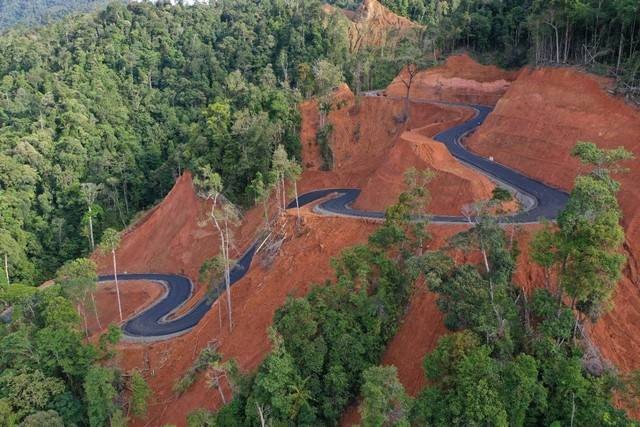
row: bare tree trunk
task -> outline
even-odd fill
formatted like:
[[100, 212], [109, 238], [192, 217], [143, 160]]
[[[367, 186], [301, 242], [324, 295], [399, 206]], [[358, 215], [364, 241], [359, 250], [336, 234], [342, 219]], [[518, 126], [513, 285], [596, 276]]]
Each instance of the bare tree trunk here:
[[256, 407], [260, 418], [261, 426], [261, 427], [265, 427], [266, 425], [263, 410], [261, 406], [256, 402]]
[[225, 280], [227, 296], [228, 313], [229, 323], [229, 331], [232, 332], [232, 306], [230, 286], [230, 274], [229, 251], [229, 242], [228, 225], [225, 220], [225, 227], [227, 235], [225, 241], [225, 253], [224, 257], [225, 263]]
[[113, 270], [117, 297], [119, 316], [120, 321], [124, 320], [123, 319], [121, 305], [121, 300], [120, 296], [118, 279], [117, 272], [115, 249], [112, 249]]
[[83, 321], [85, 332], [86, 337], [88, 337], [89, 336], [88, 331], [88, 327], [86, 317], [86, 313], [81, 308], [81, 306], [78, 302], [77, 307], [78, 312], [82, 315]]
[[218, 304], [218, 310], [219, 326], [219, 330], [221, 333], [222, 329], [222, 315], [221, 311], [220, 294], [220, 289], [219, 286], [217, 290], [218, 294], [218, 298], [217, 296]]
[[224, 406], [225, 404], [226, 406], [226, 399], [224, 393], [222, 389], [222, 384], [220, 380], [220, 377], [216, 371], [215, 373], [215, 379], [217, 387], [216, 387], [218, 390], [222, 400]]
[[[213, 199], [210, 216], [219, 234], [221, 241], [221, 249], [224, 265], [224, 277], [227, 296], [227, 300], [229, 324], [229, 330], [232, 331], [232, 307], [230, 289], [229, 257], [228, 252], [228, 225], [225, 219], [225, 230], [223, 230], [215, 215], [215, 208], [217, 201], [217, 197]], [[220, 305], [219, 310], [220, 312]]]
[[286, 194], [286, 190], [284, 178], [284, 174], [283, 173], [281, 177], [282, 193], [282, 200], [283, 204], [282, 207], [283, 211], [286, 210], [287, 201]]
[[553, 27], [555, 32], [556, 46], [556, 63], [560, 63], [560, 53], [559, 36], [558, 27], [556, 26], [551, 26]]
[[264, 197], [263, 204], [264, 212], [265, 222], [268, 230], [270, 230], [270, 223], [269, 219], [268, 204], [269, 199], [268, 195], [265, 199]]
[[9, 279], [8, 264], [8, 255], [6, 252], [4, 255], [4, 266], [5, 274], [7, 285], [11, 284], [10, 283]]
[[530, 314], [527, 295], [524, 289], [525, 288], [521, 288], [522, 296], [523, 294], [524, 308], [525, 328], [528, 333], [531, 331], [531, 325]]
[[620, 36], [619, 47], [618, 52], [616, 70], [616, 74], [619, 72], [621, 64], [622, 54], [624, 43], [624, 39], [623, 28], [621, 25]]
[[570, 423], [570, 427], [573, 427], [576, 408], [575, 401], [575, 393], [572, 393], [572, 407]]
[[407, 88], [406, 95], [403, 101], [404, 116], [406, 121], [407, 123], [409, 119], [409, 91], [410, 87], [408, 85]]
[[297, 213], [297, 218], [299, 224], [301, 218], [299, 202], [298, 195], [297, 185], [297, 181], [294, 180], [294, 188], [296, 205]]
[[569, 42], [569, 38], [570, 30], [569, 32], [570, 26], [569, 20], [567, 17], [566, 22], [565, 32], [564, 49], [563, 62], [567, 64], [568, 58]]
[[123, 180], [123, 194], [125, 205], [126, 214], [129, 215], [129, 208], [127, 192], [127, 187], [126, 182], [127, 181]]
[[95, 294], [91, 293], [92, 302], [94, 307], [94, 312], [96, 319], [98, 327], [100, 330], [102, 329], [100, 319], [98, 313], [97, 305], [95, 299], [94, 295]]
[[93, 251], [95, 248], [94, 234], [93, 230], [92, 215], [92, 209], [90, 205], [88, 209], [89, 213], [89, 222], [90, 240], [91, 250]]
[[483, 258], [484, 265], [487, 273], [490, 273], [490, 269], [488, 261], [488, 258], [485, 250], [483, 246], [481, 250], [481, 251]]

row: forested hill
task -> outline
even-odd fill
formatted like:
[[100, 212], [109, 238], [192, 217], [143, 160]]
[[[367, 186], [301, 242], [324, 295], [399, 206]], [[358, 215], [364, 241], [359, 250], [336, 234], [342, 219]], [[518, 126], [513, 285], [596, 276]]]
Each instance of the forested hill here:
[[96, 10], [105, 6], [111, 0], [2, 0], [0, 3], [0, 34], [15, 25], [28, 26], [26, 27], [47, 23], [65, 16], [72, 13], [79, 13]]
[[322, 12], [320, 1], [285, 2], [274, 0], [217, 1], [214, 5], [178, 6], [132, 3], [127, 6], [113, 3], [100, 13], [72, 17], [25, 34], [11, 31], [0, 39], [0, 247], [8, 256], [10, 281], [30, 283], [49, 277], [62, 262], [90, 251], [87, 222], [89, 205], [97, 238], [105, 227], [123, 228], [137, 212], [165, 195], [179, 171], [205, 164], [213, 165], [225, 180], [226, 193], [237, 201], [249, 200], [245, 190], [258, 171], [266, 175], [274, 146], [282, 142], [293, 155], [298, 148], [299, 100], [315, 90], [314, 72], [333, 69], [330, 63], [345, 64], [348, 44], [345, 31]]

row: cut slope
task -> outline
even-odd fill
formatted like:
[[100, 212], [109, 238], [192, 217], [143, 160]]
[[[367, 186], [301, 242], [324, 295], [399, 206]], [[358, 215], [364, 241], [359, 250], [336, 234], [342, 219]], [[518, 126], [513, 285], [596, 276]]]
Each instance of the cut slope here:
[[[216, 233], [212, 226], [204, 221], [209, 204], [197, 196], [194, 190], [191, 174], [187, 172], [179, 178], [170, 192], [161, 203], [152, 210], [130, 230], [125, 233], [117, 253], [118, 268], [119, 272], [138, 273], [150, 272], [182, 274], [191, 278], [197, 286], [198, 271], [204, 260], [218, 253], [219, 241]], [[237, 256], [250, 244], [261, 222], [261, 213], [258, 208], [245, 213], [242, 224], [236, 231], [236, 244], [232, 255]], [[110, 254], [102, 255], [94, 254], [100, 273], [111, 274], [112, 267]]]
[[[415, 76], [411, 89], [410, 96], [415, 98], [436, 99], [446, 101], [470, 103], [486, 105], [495, 105], [509, 87], [511, 82], [517, 78], [518, 72], [510, 72], [502, 70], [494, 66], [481, 65], [465, 54], [449, 57], [443, 65], [420, 72]], [[403, 73], [393, 80], [386, 91], [390, 96], [406, 96], [406, 87], [402, 81], [407, 76]]]
[[328, 5], [324, 6], [327, 13], [341, 13], [349, 20], [348, 29], [348, 35], [351, 51], [356, 51], [364, 47], [371, 46], [380, 46], [392, 40], [397, 40], [414, 32], [419, 32], [423, 27], [404, 17], [396, 15], [376, 0], [364, 0], [356, 11], [352, 11], [342, 10]]
[[[604, 81], [572, 69], [524, 70], [483, 125], [468, 142], [470, 148], [485, 156], [494, 156], [498, 161], [550, 184], [569, 190], [576, 175], [583, 170], [579, 162], [569, 153], [577, 141], [591, 141], [602, 147], [611, 148], [622, 145], [640, 158], [640, 111], [607, 94], [602, 86]], [[624, 215], [623, 222], [627, 238], [625, 249], [631, 260], [616, 291], [614, 310], [603, 318], [593, 329], [594, 338], [604, 356], [625, 370], [640, 368], [640, 360], [637, 356], [637, 350], [640, 346], [640, 298], [638, 269], [640, 255], [640, 169], [635, 162], [628, 162], [629, 173], [615, 177], [622, 183], [619, 199]]]
[[317, 103], [313, 100], [302, 103], [301, 110], [303, 118], [301, 135], [303, 163], [306, 169], [299, 187], [303, 191], [336, 186], [362, 188], [362, 193], [354, 205], [360, 209], [382, 210], [395, 201], [404, 188], [404, 172], [411, 167], [430, 168], [439, 173], [429, 187], [432, 197], [429, 212], [439, 214], [459, 214], [463, 204], [490, 198], [494, 186], [487, 178], [464, 166], [450, 156], [445, 147], [427, 137], [469, 119], [474, 114], [470, 109], [423, 103], [411, 103], [409, 129], [414, 128], [413, 132], [403, 132], [405, 125], [394, 120], [403, 112], [403, 101], [381, 97], [362, 97], [357, 99], [345, 84], [334, 93], [335, 108], [329, 115], [328, 121], [332, 124], [331, 146], [334, 156], [334, 170], [321, 172], [322, 160], [316, 138], [318, 123]]

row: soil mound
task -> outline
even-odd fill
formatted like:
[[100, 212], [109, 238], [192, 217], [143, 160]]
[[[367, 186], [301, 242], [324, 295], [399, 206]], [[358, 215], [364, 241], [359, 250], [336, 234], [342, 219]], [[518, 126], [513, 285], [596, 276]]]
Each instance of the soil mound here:
[[[607, 94], [603, 87], [608, 82], [572, 69], [524, 70], [496, 106], [495, 110], [468, 142], [469, 148], [485, 156], [493, 156], [498, 161], [549, 184], [569, 190], [576, 175], [586, 170], [569, 153], [577, 141], [590, 141], [606, 148], [623, 146], [640, 158], [640, 111]], [[629, 172], [616, 177], [622, 184], [619, 199], [624, 214], [623, 223], [627, 238], [625, 249], [630, 258], [625, 274], [616, 291], [615, 309], [601, 320], [593, 329], [594, 340], [605, 357], [624, 370], [640, 368], [640, 360], [637, 356], [637, 350], [640, 346], [640, 294], [639, 285], [640, 239], [640, 169], [636, 161], [628, 162]]]
[[412, 167], [421, 170], [429, 168], [435, 172], [435, 176], [428, 186], [430, 193], [438, 202], [426, 207], [428, 211], [442, 214], [459, 215], [461, 207], [475, 201], [490, 199], [495, 186], [489, 179], [475, 171], [463, 165], [452, 156], [444, 145], [425, 136], [416, 131], [409, 131], [402, 134], [399, 141], [392, 148], [387, 155], [385, 160], [362, 188], [362, 192], [354, 207], [372, 210], [382, 210], [396, 202], [398, 197], [406, 188], [402, 171]]
[[[414, 98], [435, 99], [446, 101], [470, 103], [489, 105], [495, 105], [508, 89], [511, 82], [517, 78], [518, 72], [511, 72], [500, 69], [494, 66], [487, 66], [479, 64], [466, 54], [449, 57], [443, 65], [420, 72], [415, 76], [409, 96]], [[406, 96], [406, 87], [401, 80], [407, 76], [402, 74], [387, 87], [387, 94], [394, 96]]]

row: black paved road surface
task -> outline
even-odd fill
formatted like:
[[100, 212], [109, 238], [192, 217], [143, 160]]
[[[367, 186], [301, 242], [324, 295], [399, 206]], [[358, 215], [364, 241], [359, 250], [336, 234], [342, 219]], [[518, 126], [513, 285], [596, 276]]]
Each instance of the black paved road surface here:
[[[479, 126], [491, 111], [489, 107], [477, 105], [449, 104], [473, 108], [477, 114], [470, 120], [442, 132], [433, 138], [438, 141], [444, 143], [454, 157], [498, 181], [502, 182], [533, 202], [528, 209], [513, 215], [500, 216], [499, 221], [507, 223], [533, 223], [542, 218], [554, 220], [567, 201], [567, 194], [523, 175], [500, 164], [474, 154], [465, 149], [460, 142], [461, 138]], [[173, 318], [172, 314], [190, 298], [193, 286], [190, 280], [183, 276], [164, 274], [141, 273], [118, 275], [119, 280], [148, 280], [162, 283], [167, 290], [164, 297], [147, 309], [125, 323], [122, 330], [129, 338], [150, 339], [164, 339], [186, 332], [195, 326], [211, 307], [218, 295], [203, 299], [193, 308], [182, 316]], [[350, 188], [334, 188], [312, 191], [299, 196], [300, 207], [333, 194], [337, 195], [318, 205], [318, 210], [325, 213], [359, 218], [380, 219], [384, 218], [384, 213], [354, 209], [350, 207], [360, 193], [360, 189]], [[245, 253], [233, 268], [231, 275], [232, 285], [241, 279], [249, 269], [258, 243], [254, 243]], [[446, 216], [437, 215], [428, 217], [431, 223], [458, 223], [467, 221], [463, 216]], [[113, 276], [100, 276], [100, 282], [113, 280]], [[288, 205], [289, 209], [295, 207], [295, 200]], [[412, 102], [430, 102], [426, 100], [412, 100]]]

